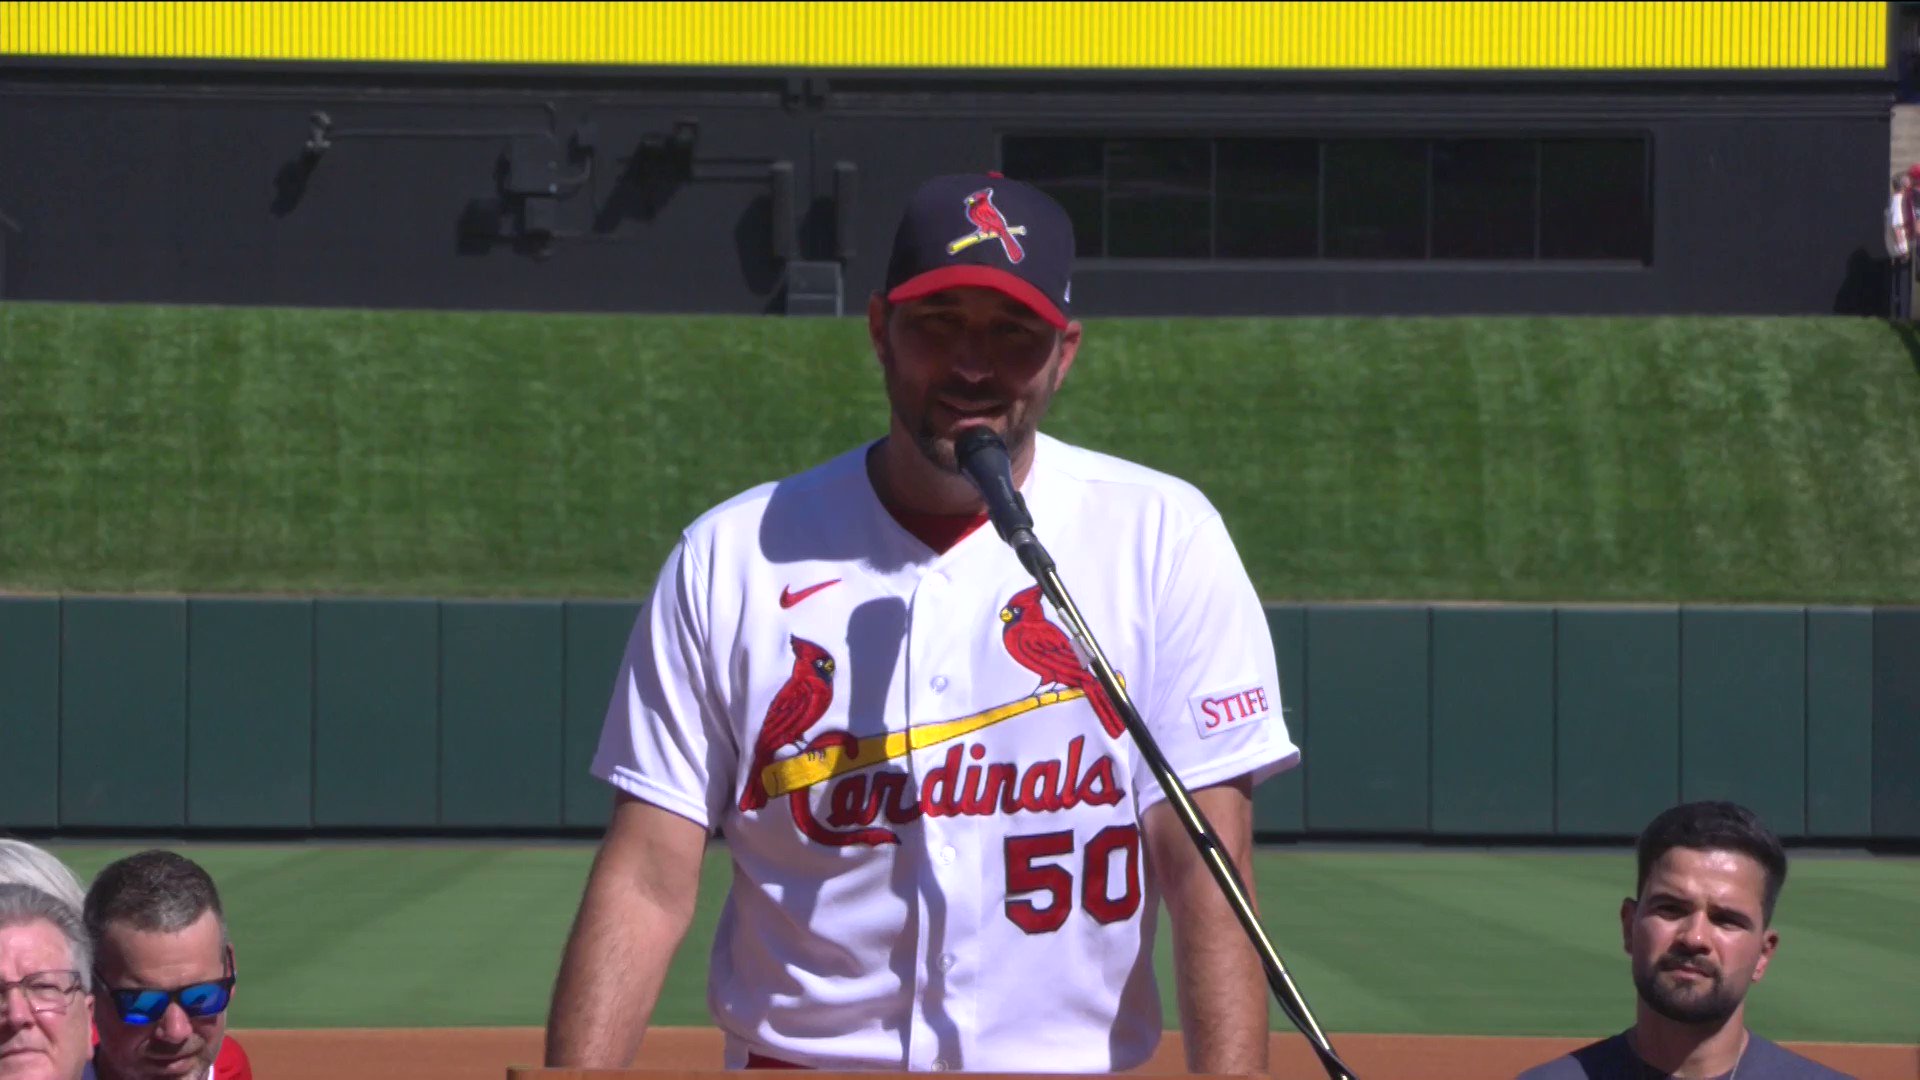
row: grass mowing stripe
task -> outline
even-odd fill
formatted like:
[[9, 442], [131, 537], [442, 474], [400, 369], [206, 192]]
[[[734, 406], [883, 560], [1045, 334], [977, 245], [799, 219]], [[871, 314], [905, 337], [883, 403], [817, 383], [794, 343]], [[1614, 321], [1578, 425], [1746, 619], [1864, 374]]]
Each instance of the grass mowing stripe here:
[[[552, 967], [561, 941], [551, 918], [538, 901], [557, 899], [549, 888], [530, 889], [500, 873], [500, 852], [475, 851], [407, 870], [390, 889], [364, 875], [342, 875], [331, 891], [330, 902], [342, 905], [344, 917], [332, 920], [324, 948], [308, 947], [277, 989], [296, 982], [306, 987], [305, 994], [321, 1003], [324, 1024], [346, 1024], [359, 1008], [352, 999], [360, 990], [352, 969], [378, 965], [384, 994], [412, 1001], [415, 1015], [426, 1024], [501, 1023], [539, 1011], [548, 988], [518, 974]], [[460, 942], [448, 942], [444, 928], [450, 924], [464, 929]], [[528, 925], [519, 915], [534, 914], [540, 921]], [[350, 964], [337, 964], [340, 957], [356, 958]]]
[[1917, 1036], [1910, 1018], [1904, 1022], [1906, 1034], [1899, 1034], [1900, 1023], [1888, 1025], [1889, 1001], [1911, 1001], [1913, 951], [1889, 953], [1884, 947], [1829, 933], [1822, 925], [1797, 924], [1783, 920], [1776, 924], [1783, 939], [1767, 974], [1752, 995], [1752, 1014], [1755, 1027], [1783, 1038], [1812, 1038], [1835, 1041], [1911, 1041]]
[[[642, 594], [678, 530], [713, 502], [875, 436], [887, 412], [861, 321], [387, 312], [9, 304], [0, 310], [0, 588], [631, 596]], [[1220, 505], [1260, 592], [1270, 599], [1434, 599], [1904, 602], [1920, 597], [1920, 391], [1914, 340], [1873, 319], [1479, 319], [1099, 320], [1048, 423], [1060, 436], [1190, 478]]]
[[[1626, 1026], [1633, 1006], [1626, 957], [1618, 951], [1617, 903], [1632, 888], [1630, 856], [1610, 854], [1361, 853], [1266, 850], [1255, 862], [1264, 920], [1322, 1023], [1331, 1030], [1436, 1033], [1598, 1035]], [[183, 847], [221, 882], [244, 976], [233, 1019], [241, 1027], [541, 1024], [560, 950], [593, 854], [587, 845], [315, 845], [195, 845]], [[1752, 996], [1756, 1027], [1779, 1039], [1911, 1041], [1908, 982], [1920, 959], [1908, 885], [1920, 871], [1911, 859], [1797, 859], [1778, 917], [1784, 943], [1777, 969]], [[730, 870], [723, 849], [706, 859], [696, 920], [670, 969], [656, 1018], [660, 1024], [706, 1024], [704, 969]], [[85, 843], [57, 849], [85, 877], [132, 847]], [[1168, 1023], [1176, 1019], [1164, 923], [1158, 952]]]
[[[1602, 974], [1607, 966], [1602, 909], [1578, 901], [1594, 892], [1587, 884], [1555, 876], [1550, 865], [1480, 855], [1429, 859], [1414, 854], [1394, 861], [1315, 858], [1297, 874], [1324, 879], [1326, 909], [1338, 921], [1321, 936], [1299, 935], [1324, 964], [1360, 974], [1375, 997], [1344, 1012], [1345, 1003], [1328, 992], [1323, 1022], [1352, 1030], [1477, 1030], [1506, 1034], [1553, 1033], [1604, 1005]], [[1262, 885], [1268, 910], [1283, 912], [1298, 887]], [[1519, 996], [1539, 1005], [1515, 1018], [1502, 1007]]]

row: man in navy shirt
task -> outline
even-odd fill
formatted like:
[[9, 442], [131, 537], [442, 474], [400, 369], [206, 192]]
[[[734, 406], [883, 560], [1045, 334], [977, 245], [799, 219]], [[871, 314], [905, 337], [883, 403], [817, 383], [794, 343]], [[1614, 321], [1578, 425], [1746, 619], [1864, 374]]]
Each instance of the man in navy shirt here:
[[1780, 940], [1770, 921], [1787, 872], [1787, 858], [1778, 839], [1746, 808], [1727, 802], [1695, 802], [1671, 808], [1652, 820], [1638, 840], [1638, 894], [1623, 901], [1620, 912], [1623, 939], [1638, 994], [1635, 1023], [1629, 1030], [1522, 1073], [1520, 1080], [1644, 1080], [1671, 1077], [1693, 1080], [1833, 1080], [1844, 1076], [1750, 1032], [1744, 1021], [1745, 994], [1763, 977]]

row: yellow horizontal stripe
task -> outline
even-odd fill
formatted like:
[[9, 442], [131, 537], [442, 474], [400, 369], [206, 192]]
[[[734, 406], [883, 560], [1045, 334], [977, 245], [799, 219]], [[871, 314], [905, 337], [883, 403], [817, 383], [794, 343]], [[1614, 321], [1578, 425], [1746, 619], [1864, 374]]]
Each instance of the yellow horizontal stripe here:
[[905, 755], [912, 751], [945, 743], [1042, 707], [1085, 698], [1083, 690], [1067, 689], [1025, 698], [961, 718], [860, 738], [852, 754], [836, 744], [805, 752], [768, 765], [762, 772], [762, 784], [772, 798], [813, 786], [852, 771], [867, 768]]
[[1020, 2], [911, 0], [867, 3], [324, 3], [0, 2], [0, 55], [237, 60], [780, 68], [1409, 70], [1752, 69], [1877, 69], [1886, 64], [1887, 7], [1883, 2], [1651, 3], [1589, 2], [1330, 3]]

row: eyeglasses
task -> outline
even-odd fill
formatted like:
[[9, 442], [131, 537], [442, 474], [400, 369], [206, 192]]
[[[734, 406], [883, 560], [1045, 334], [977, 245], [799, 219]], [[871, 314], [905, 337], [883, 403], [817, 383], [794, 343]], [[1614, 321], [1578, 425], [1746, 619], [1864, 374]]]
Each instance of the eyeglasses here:
[[153, 988], [113, 988], [96, 974], [96, 978], [113, 1002], [117, 1013], [124, 1022], [136, 1025], [145, 1025], [157, 1022], [172, 1003], [177, 1002], [188, 1017], [202, 1018], [220, 1014], [227, 1009], [236, 980], [232, 966], [232, 953], [228, 951], [225, 957], [226, 977], [170, 990]]
[[0, 1006], [4, 1005], [9, 993], [17, 987], [21, 990], [33, 1011], [43, 1013], [64, 1012], [81, 988], [80, 972], [71, 970], [56, 970], [31, 973], [16, 982], [0, 981]]

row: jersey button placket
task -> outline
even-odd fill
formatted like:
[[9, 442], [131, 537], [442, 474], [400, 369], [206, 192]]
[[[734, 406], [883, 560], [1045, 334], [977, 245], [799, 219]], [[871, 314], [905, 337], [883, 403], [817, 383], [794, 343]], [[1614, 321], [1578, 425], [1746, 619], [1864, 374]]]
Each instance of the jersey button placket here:
[[[938, 570], [924, 574], [912, 594], [908, 616], [903, 704], [907, 728], [943, 720], [928, 673], [944, 667], [952, 589]], [[954, 1067], [950, 1057], [961, 1049], [944, 1040], [929, 1016], [947, 1017], [948, 994], [944, 974], [933, 962], [918, 965], [907, 1051], [909, 1064], [944, 1072]], [[916, 950], [944, 936], [935, 925], [935, 916], [945, 912], [947, 890], [931, 850], [939, 843], [934, 839], [944, 819], [924, 815], [900, 837], [903, 841], [897, 857], [916, 861], [918, 885], [914, 895]], [[916, 798], [923, 791], [928, 772], [939, 765], [945, 746], [909, 753], [908, 769]]]

